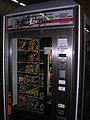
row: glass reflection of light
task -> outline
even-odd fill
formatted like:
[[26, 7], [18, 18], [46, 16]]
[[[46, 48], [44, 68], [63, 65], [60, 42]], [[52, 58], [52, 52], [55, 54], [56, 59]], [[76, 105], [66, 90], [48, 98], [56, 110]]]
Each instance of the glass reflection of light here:
[[66, 53], [68, 57], [72, 57], [72, 50], [73, 49], [69, 48], [68, 49], [66, 52]]
[[16, 3], [18, 3], [18, 1], [16, 0], [10, 0]]
[[22, 6], [27, 6], [23, 3], [19, 3], [19, 1], [17, 0], [10, 0], [21, 5]]
[[86, 28], [84, 28], [85, 31], [89, 33], [89, 30]]
[[18, 3], [22, 6], [27, 6], [23, 3]]
[[52, 54], [53, 52], [53, 56], [57, 56], [58, 54], [58, 49], [53, 49]]
[[10, 56], [12, 56], [12, 47], [10, 47]]

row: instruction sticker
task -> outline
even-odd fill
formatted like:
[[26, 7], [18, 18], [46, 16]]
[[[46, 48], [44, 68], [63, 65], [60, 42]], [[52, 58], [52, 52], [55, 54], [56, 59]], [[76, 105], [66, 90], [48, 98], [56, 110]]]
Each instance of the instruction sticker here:
[[60, 50], [64, 50], [68, 49], [68, 47], [67, 38], [59, 38], [58, 41], [58, 49]]

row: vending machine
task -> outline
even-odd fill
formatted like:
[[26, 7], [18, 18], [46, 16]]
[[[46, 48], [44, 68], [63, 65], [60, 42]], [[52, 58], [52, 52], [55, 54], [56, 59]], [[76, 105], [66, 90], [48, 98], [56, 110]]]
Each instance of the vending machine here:
[[35, 4], [17, 9], [10, 13], [4, 16], [3, 21], [3, 81], [3, 88], [4, 110], [4, 120], [47, 120], [82, 120], [85, 113], [85, 107], [84, 103], [85, 95], [84, 97], [85, 89], [85, 82], [86, 70], [85, 72], [86, 66], [86, 43], [87, 37], [89, 33], [89, 24], [82, 8], [82, 7], [72, 0], [64, 0], [62, 1], [58, 0], [56, 1], [50, 1], [48, 2]]

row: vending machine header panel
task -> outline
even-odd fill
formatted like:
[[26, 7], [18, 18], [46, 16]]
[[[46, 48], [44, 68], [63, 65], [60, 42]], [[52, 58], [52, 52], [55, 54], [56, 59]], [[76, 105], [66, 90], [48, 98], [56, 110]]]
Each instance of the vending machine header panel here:
[[29, 28], [38, 27], [54, 26], [61, 25], [72, 25], [73, 23], [73, 9], [69, 9], [65, 10], [61, 10], [49, 12], [42, 12], [34, 14], [27, 14], [20, 16], [12, 17], [8, 18], [8, 30], [15, 29]]
[[56, 1], [51, 1], [39, 3], [26, 6], [27, 7], [20, 7], [14, 10], [5, 16], [11, 16], [25, 14], [30, 13], [34, 12], [32, 13], [37, 12], [50, 10], [54, 10], [55, 11], [57, 9], [63, 9], [77, 6], [79, 5], [74, 1], [72, 0], [68, 0], [68, 3], [67, 0], [62, 0], [64, 1], [60, 0], [54, 0]]

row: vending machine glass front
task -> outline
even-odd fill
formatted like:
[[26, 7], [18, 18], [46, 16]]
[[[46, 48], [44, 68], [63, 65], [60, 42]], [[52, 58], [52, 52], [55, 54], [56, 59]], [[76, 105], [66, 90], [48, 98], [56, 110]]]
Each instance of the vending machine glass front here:
[[[31, 38], [24, 38], [12, 39], [11, 47], [12, 49], [12, 88], [13, 95], [12, 98], [12, 106], [18, 106], [16, 107], [27, 109], [36, 111], [41, 112], [45, 112], [45, 107], [48, 103], [49, 108], [51, 104], [51, 96], [52, 92], [51, 92], [52, 74], [52, 39], [51, 37], [47, 37], [37, 38], [33, 37]], [[47, 53], [44, 52], [46, 51]]]

